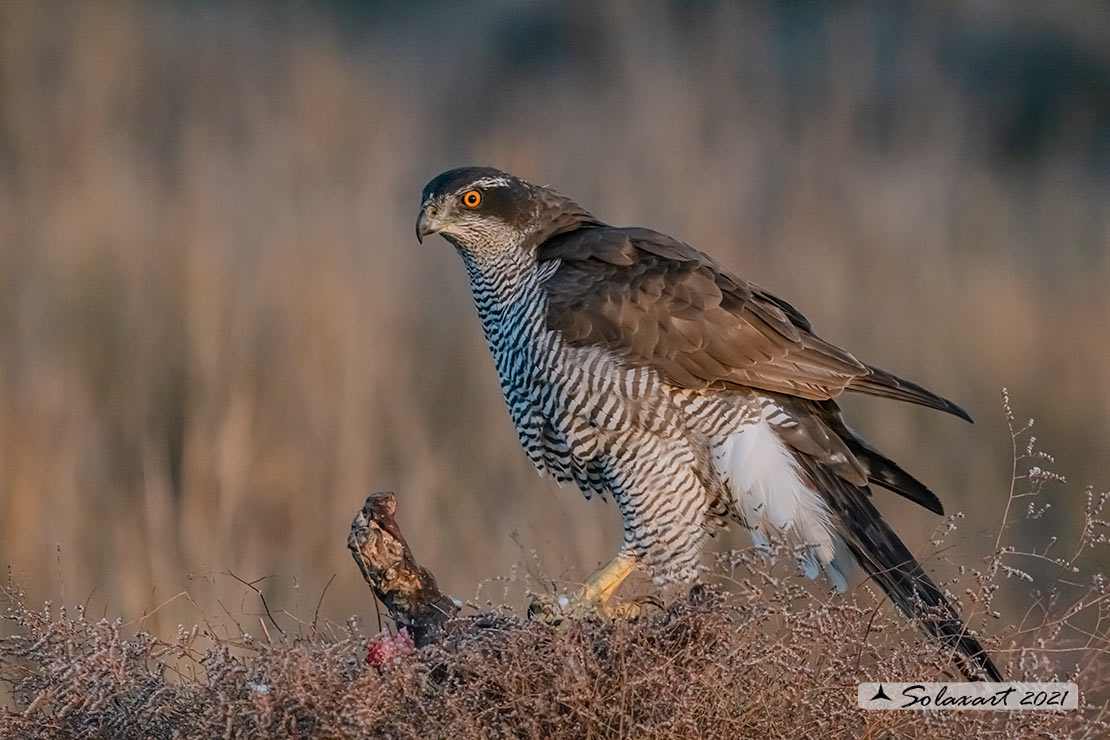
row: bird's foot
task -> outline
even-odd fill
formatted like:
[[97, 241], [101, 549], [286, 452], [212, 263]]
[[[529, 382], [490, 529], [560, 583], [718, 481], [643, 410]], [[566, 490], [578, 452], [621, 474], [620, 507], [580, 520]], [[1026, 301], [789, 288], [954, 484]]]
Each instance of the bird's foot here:
[[661, 608], [661, 603], [652, 596], [630, 601], [620, 601], [611, 598], [606, 600], [591, 598], [583, 590], [574, 595], [533, 595], [527, 613], [529, 620], [543, 622], [558, 626], [577, 620], [601, 619], [606, 621], [635, 618], [641, 615], [646, 604], [651, 604]]
[[647, 606], [653, 606], [661, 611], [664, 607], [663, 602], [654, 596], [647, 595], [626, 601], [618, 601], [612, 600], [596, 606], [598, 613], [605, 618], [612, 620], [621, 619], [633, 619], [642, 616], [645, 612]]
[[532, 594], [527, 610], [527, 616], [529, 620], [559, 626], [575, 615], [571, 600], [566, 595], [544, 594]]
[[580, 591], [574, 596], [559, 595], [554, 597], [534, 597], [527, 613], [530, 619], [558, 624], [570, 619], [597, 618], [608, 619], [629, 618], [640, 615], [641, 605], [636, 602], [611, 602], [612, 595], [621, 584], [638, 566], [636, 557], [622, 552], [611, 562], [591, 576]]

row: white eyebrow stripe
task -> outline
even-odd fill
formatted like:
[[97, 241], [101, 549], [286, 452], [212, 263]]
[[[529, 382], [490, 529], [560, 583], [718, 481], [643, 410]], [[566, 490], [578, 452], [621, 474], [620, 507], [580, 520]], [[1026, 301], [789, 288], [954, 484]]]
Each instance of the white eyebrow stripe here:
[[475, 181], [472, 184], [473, 187], [507, 187], [511, 185], [511, 180], [504, 177], [486, 177]]

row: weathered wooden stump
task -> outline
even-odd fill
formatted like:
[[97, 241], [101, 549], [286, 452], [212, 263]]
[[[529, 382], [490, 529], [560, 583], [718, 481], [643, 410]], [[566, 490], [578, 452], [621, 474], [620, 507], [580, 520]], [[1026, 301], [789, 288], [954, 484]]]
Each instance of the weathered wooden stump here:
[[436, 635], [459, 610], [454, 600], [440, 592], [431, 572], [417, 563], [394, 517], [397, 505], [393, 492], [375, 492], [368, 496], [361, 510], [353, 520], [348, 540], [348, 546], [366, 581], [396, 623], [408, 629], [416, 646], [421, 647], [433, 641]]

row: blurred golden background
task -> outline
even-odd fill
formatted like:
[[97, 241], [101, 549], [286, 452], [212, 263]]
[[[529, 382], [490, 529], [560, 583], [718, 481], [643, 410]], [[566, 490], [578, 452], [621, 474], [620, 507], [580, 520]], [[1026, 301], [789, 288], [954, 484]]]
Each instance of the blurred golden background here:
[[[855, 427], [936, 490], [950, 512], [965, 511], [950, 558], [974, 564], [992, 548], [1009, 486], [1012, 454], [999, 399], [1004, 384], [1069, 483], [1054, 487], [1046, 516], [1017, 524], [1014, 536], [1034, 543], [1074, 535], [1088, 482], [1104, 489], [1110, 481], [1110, 18], [1103, 3], [998, 2], [586, 4], [582, 3], [242, 4], [0, 4], [0, 560], [33, 599], [91, 600], [92, 610], [135, 617], [183, 590], [254, 610], [230, 572], [260, 584], [274, 607], [311, 610], [334, 573], [321, 613], [335, 620], [374, 611], [344, 544], [349, 523], [370, 489], [397, 490], [402, 524], [418, 557], [460, 598], [527, 565], [572, 582], [612, 555], [620, 538], [616, 509], [535, 476], [511, 428], [456, 255], [442, 240], [417, 245], [413, 227], [423, 183], [448, 166], [490, 164], [559, 188], [611, 223], [646, 225], [676, 235], [795, 303], [825, 336], [871, 362], [922, 383], [969, 408], [977, 424], [872, 398], [846, 401]], [[913, 549], [926, 550], [938, 519], [880, 492], [879, 501]], [[193, 607], [178, 599], [147, 624], [158, 629], [198, 621]]]

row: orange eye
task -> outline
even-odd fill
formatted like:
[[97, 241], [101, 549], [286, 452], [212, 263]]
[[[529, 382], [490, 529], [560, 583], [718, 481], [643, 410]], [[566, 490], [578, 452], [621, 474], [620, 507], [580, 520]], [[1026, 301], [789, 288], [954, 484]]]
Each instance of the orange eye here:
[[477, 190], [471, 190], [462, 195], [462, 201], [464, 205], [470, 208], [476, 208], [481, 202], [481, 193]]

